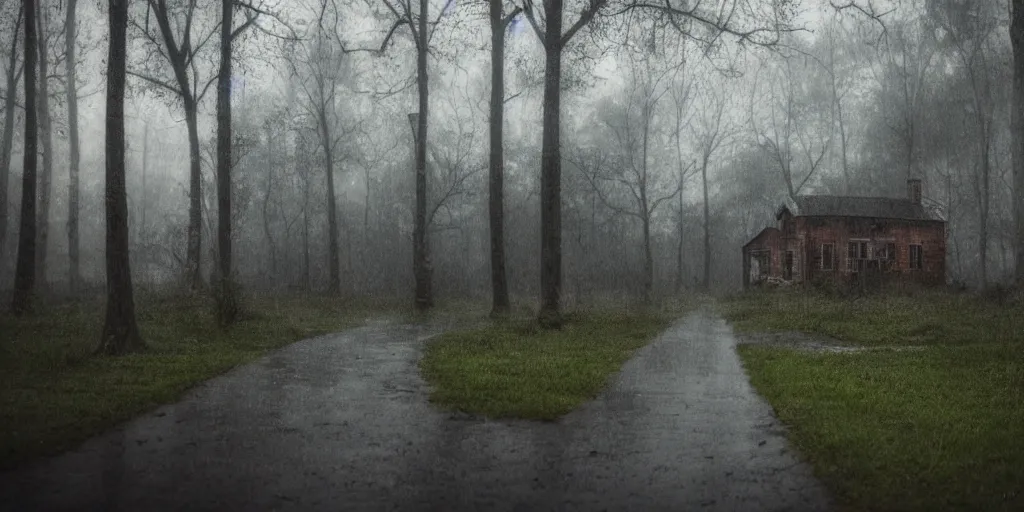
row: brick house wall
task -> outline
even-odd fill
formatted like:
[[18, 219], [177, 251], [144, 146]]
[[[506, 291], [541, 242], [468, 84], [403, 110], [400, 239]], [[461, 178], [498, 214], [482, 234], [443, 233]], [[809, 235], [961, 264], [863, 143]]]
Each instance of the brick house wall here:
[[[791, 254], [792, 268], [791, 281], [796, 282], [828, 279], [847, 282], [876, 271], [883, 280], [906, 280], [927, 285], [945, 284], [946, 235], [944, 222], [936, 220], [910, 220], [855, 217], [815, 217], [793, 216], [785, 211], [780, 214], [776, 227], [767, 228], [743, 247], [744, 275], [744, 287], [748, 286], [758, 279], [751, 275], [750, 257], [764, 250], [770, 254], [769, 277], [786, 279], [787, 252]], [[866, 261], [850, 263], [849, 246], [850, 241], [865, 242], [867, 253]], [[921, 247], [921, 268], [912, 268], [911, 245]], [[823, 258], [823, 244], [831, 244], [832, 260], [831, 270]], [[895, 249], [890, 258], [888, 249]]]

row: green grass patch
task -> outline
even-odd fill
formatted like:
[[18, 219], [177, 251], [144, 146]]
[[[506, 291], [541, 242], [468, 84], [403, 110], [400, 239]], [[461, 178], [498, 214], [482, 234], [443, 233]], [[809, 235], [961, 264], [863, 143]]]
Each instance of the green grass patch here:
[[847, 298], [839, 298], [804, 289], [799, 290], [759, 291], [733, 296], [721, 302], [719, 308], [738, 332], [768, 331], [799, 331], [830, 336], [837, 339], [859, 345], [955, 344], [1024, 342], [1024, 305], [992, 302], [967, 293], [922, 292], [910, 295], [871, 295]]
[[62, 305], [19, 320], [8, 315], [0, 316], [0, 468], [9, 468], [39, 456], [60, 453], [109, 428], [164, 403], [176, 401], [189, 387], [296, 340], [348, 328], [377, 311], [379, 305], [350, 305], [329, 297], [290, 296], [286, 297], [253, 297], [244, 303], [246, 311], [238, 323], [226, 331], [216, 327], [212, 305], [205, 299], [140, 298], [136, 311], [142, 335], [148, 346], [146, 352], [117, 358], [92, 356], [101, 332], [104, 305], [102, 301]]
[[788, 425], [790, 440], [813, 462], [816, 472], [844, 505], [850, 510], [958, 510], [971, 511], [1024, 510], [1024, 360], [1021, 356], [1024, 344], [977, 346], [935, 346], [922, 351], [874, 351], [851, 354], [815, 354], [774, 347], [742, 345], [739, 350], [752, 383], [773, 406], [780, 420]]
[[648, 343], [688, 306], [673, 304], [654, 312], [623, 312], [591, 311], [572, 314], [560, 329], [540, 329], [533, 320], [513, 319], [476, 329], [448, 332], [429, 342], [420, 365], [426, 379], [433, 386], [431, 401], [445, 408], [495, 418], [518, 418], [538, 420], [554, 420], [596, 396], [608, 380], [635, 351]]
[[1024, 309], [1020, 303], [991, 301], [974, 295], [927, 292], [910, 295], [870, 295], [840, 299], [803, 290], [747, 293], [724, 300], [718, 306], [739, 332], [794, 331], [827, 335], [857, 346], [917, 346], [915, 350], [877, 350], [837, 354], [809, 352], [788, 347], [742, 344], [738, 350], [753, 385], [770, 403], [788, 428], [791, 441], [813, 463], [815, 470], [847, 510], [1024, 510]]

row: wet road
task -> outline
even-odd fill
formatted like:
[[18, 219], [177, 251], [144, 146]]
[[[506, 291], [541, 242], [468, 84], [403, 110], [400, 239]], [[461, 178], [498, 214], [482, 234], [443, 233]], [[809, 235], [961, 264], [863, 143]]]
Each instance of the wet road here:
[[628, 362], [603, 395], [555, 423], [487, 421], [436, 411], [426, 401], [428, 389], [415, 368], [427, 331], [409, 326], [374, 326], [300, 342], [200, 386], [179, 403], [165, 406], [87, 443], [75, 451], [0, 476], [0, 510], [509, 510], [825, 510], [831, 505], [824, 490], [790, 451], [768, 405], [751, 390], [733, 348], [736, 341], [726, 323], [708, 311], [698, 311], [684, 318]]

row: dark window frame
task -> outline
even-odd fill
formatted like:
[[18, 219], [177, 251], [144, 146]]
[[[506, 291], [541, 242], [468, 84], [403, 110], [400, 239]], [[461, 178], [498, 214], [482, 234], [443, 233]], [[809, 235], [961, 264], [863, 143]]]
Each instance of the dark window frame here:
[[908, 244], [908, 257], [909, 255], [908, 268], [911, 270], [923, 270], [923, 244]]
[[[820, 270], [825, 271], [835, 271], [835, 243], [822, 243], [820, 247]], [[826, 258], [826, 247], [828, 247], [828, 258]]]
[[847, 269], [852, 272], [857, 272], [861, 270], [865, 264], [856, 262], [860, 261], [865, 261], [869, 259], [870, 252], [868, 246], [870, 241], [862, 239], [854, 239], [848, 241], [847, 262]]

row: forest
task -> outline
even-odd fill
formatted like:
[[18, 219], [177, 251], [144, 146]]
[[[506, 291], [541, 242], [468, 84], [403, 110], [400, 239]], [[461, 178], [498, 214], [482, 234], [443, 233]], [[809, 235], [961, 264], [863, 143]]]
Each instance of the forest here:
[[487, 302], [500, 314], [513, 300], [539, 304], [541, 317], [557, 320], [560, 309], [616, 297], [646, 302], [690, 292], [735, 290], [741, 283], [740, 246], [769, 222], [781, 201], [806, 193], [901, 196], [908, 176], [923, 178], [925, 202], [948, 219], [948, 276], [952, 283], [975, 288], [1010, 284], [1021, 276], [1024, 145], [1019, 125], [1024, 94], [1021, 2], [952, 0], [647, 2], [636, 0], [485, 2], [386, 0], [152, 0], [93, 2], [70, 0], [0, 1], [2, 144], [0, 155], [0, 289], [18, 314], [57, 301], [109, 294], [121, 315], [131, 315], [132, 289], [211, 294], [225, 323], [237, 314], [237, 293], [308, 293], [412, 300], [421, 311], [448, 297]]

